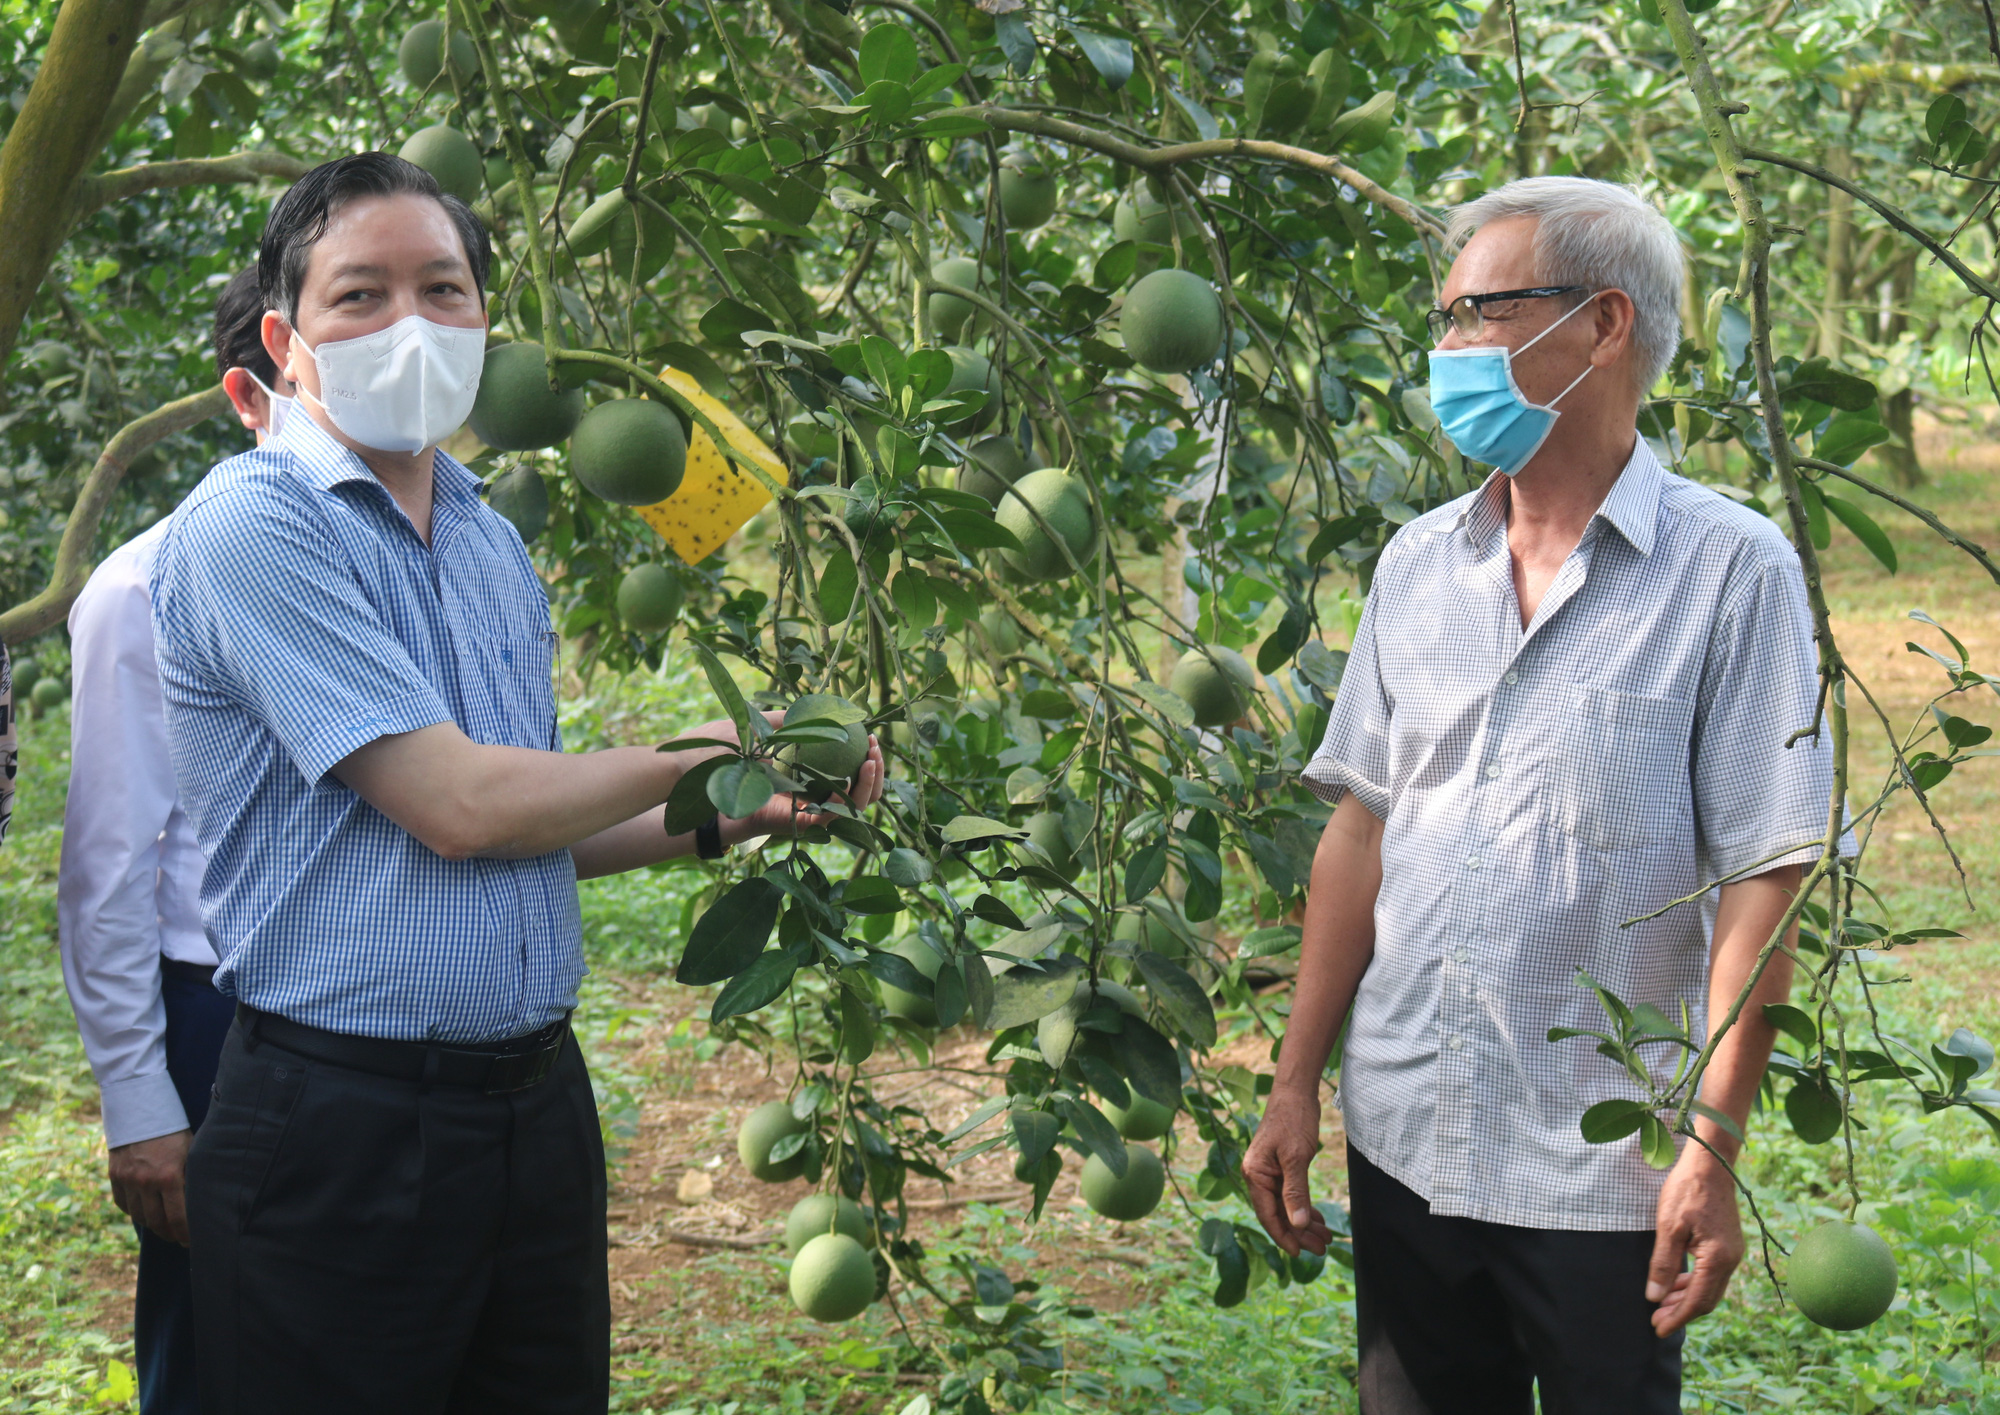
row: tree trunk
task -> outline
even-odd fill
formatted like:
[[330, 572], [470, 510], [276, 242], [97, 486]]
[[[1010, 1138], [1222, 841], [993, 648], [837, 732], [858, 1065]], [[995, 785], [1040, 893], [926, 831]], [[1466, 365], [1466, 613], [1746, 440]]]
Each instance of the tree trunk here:
[[17, 341], [21, 326], [51, 261], [67, 235], [72, 191], [101, 148], [101, 127], [136, 44], [146, 11], [145, 0], [64, 0], [35, 80], [0, 153], [0, 260], [0, 370], [4, 368]]
[[[1853, 228], [1852, 215], [1852, 197], [1837, 188], [1829, 188], [1825, 249], [1823, 293], [1812, 354], [1836, 360], [1840, 357], [1849, 297], [1850, 255]], [[1854, 177], [1852, 154], [1846, 146], [1829, 149], [1826, 155], [1826, 167], [1836, 175], [1850, 180]]]
[[[1883, 422], [1892, 435], [1892, 440], [1875, 448], [1873, 455], [1888, 469], [1895, 484], [1905, 488], [1921, 486], [1927, 479], [1915, 448], [1913, 418], [1914, 406], [1913, 391], [1907, 387], [1882, 399]], [[1892, 347], [1908, 328], [1908, 308], [1915, 289], [1917, 252], [1912, 250], [1907, 258], [1893, 267], [1888, 280], [1888, 307], [1881, 321], [1880, 336], [1882, 344]]]

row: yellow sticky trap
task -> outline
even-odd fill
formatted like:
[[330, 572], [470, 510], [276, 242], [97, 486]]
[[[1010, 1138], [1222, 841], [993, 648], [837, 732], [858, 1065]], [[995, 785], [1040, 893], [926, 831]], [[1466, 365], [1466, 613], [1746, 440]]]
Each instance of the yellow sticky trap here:
[[[684, 478], [674, 495], [659, 503], [634, 509], [684, 562], [695, 564], [717, 551], [772, 499], [765, 483], [724, 456], [706, 430], [696, 424], [690, 441]], [[685, 371], [663, 368], [661, 381], [685, 396], [721, 430], [730, 447], [762, 469], [776, 484], [788, 485], [788, 471], [768, 446], [741, 420]]]

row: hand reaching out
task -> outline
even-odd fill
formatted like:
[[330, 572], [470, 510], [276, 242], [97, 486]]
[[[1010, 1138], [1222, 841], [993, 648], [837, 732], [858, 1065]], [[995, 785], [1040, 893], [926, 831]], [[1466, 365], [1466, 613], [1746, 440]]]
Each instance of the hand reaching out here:
[[[827, 825], [836, 818], [834, 813], [820, 809], [800, 797], [780, 793], [751, 815], [740, 819], [723, 817], [719, 829], [725, 845], [734, 845], [755, 838]], [[871, 734], [867, 755], [848, 788], [835, 794], [837, 798], [856, 811], [865, 810], [881, 798], [886, 778], [886, 767], [879, 741]], [[718, 719], [690, 730], [683, 736], [727, 742], [739, 741], [735, 726], [728, 719]], [[783, 726], [783, 711], [765, 711], [764, 718], [773, 729]], [[714, 749], [691, 750], [689, 765], [714, 754]]]

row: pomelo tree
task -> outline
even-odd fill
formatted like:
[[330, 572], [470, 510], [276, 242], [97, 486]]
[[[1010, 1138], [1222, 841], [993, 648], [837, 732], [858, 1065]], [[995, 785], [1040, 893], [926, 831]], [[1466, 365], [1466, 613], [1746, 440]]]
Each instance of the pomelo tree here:
[[[56, 624], [111, 526], [123, 476], [162, 435], [186, 438], [178, 494], [226, 438], [182, 430], [218, 407], [196, 353], [152, 330], [151, 413], [89, 393], [140, 239], [106, 214], [159, 188], [277, 176], [360, 146], [402, 151], [472, 199], [494, 235], [492, 389], [457, 442], [532, 548], [584, 671], [694, 659], [751, 747], [689, 776], [667, 808], [676, 828], [753, 811], [776, 790], [830, 793], [859, 731], [886, 738], [895, 775], [884, 808], [719, 868], [691, 925], [677, 977], [715, 993], [711, 1026], [787, 1058], [794, 1082], [738, 1136], [746, 1166], [862, 1205], [881, 1291], [925, 1295], [954, 1408], [1029, 1408], [1057, 1360], [1025, 1275], [939, 1270], [905, 1228], [906, 1183], [1001, 1148], [1037, 1214], [1066, 1167], [1101, 1213], [1136, 1220], [1163, 1201], [1215, 1264], [1217, 1302], [1320, 1273], [1224, 1215], [1267, 1080], [1212, 1060], [1222, 1008], [1277, 1048], [1285, 1016], [1258, 988], [1286, 970], [1324, 810], [1294, 784], [1324, 727], [1375, 556], [1397, 527], [1479, 482], [1436, 431], [1424, 392], [1422, 317], [1443, 274], [1442, 205], [1526, 171], [1637, 181], [1686, 231], [1696, 258], [1683, 347], [1641, 427], [1673, 466], [1771, 512], [1798, 543], [1820, 635], [1824, 716], [1840, 763], [1838, 791], [1863, 837], [1902, 794], [1919, 802], [1987, 739], [1967, 706], [1988, 684], [1955, 638], [1932, 628], [1939, 694], [1917, 725], [1889, 724], [1896, 770], [1876, 789], [1852, 778], [1849, 716], [1872, 701], [1832, 636], [1816, 553], [1852, 534], [1893, 571], [1896, 543], [1849, 488], [1870, 492], [2000, 575], [1987, 554], [1912, 500], [1911, 401], [1988, 390], [1992, 239], [1981, 222], [1995, 162], [1969, 86], [1990, 70], [1987, 33], [1932, 14], [1923, 64], [1889, 7], [1773, 21], [1744, 7], [1425, 4], [771, 0], [751, 6], [571, 0], [164, 9], [67, 0], [53, 22], [12, 20], [17, 51], [45, 56], [0, 150], [0, 200], [58, 204], [8, 266], [0, 354], [20, 346], [9, 495], [42, 539], [19, 542], [2, 634], [14, 645]], [[1893, 1081], [2000, 1125], [1986, 1044], [1965, 1034], [1926, 1049], [1871, 1031], [1865, 952], [1947, 931], [1892, 925], [1870, 906], [1860, 860], [1839, 860], [1828, 843], [1800, 898], [1805, 996], [1772, 1016], [1787, 1038], [1771, 1093], [1807, 1140], [1841, 1134], [1855, 1084]], [[1603, 1045], [1629, 1064], [1634, 1094], [1577, 1117], [1586, 1135], [1670, 1163], [1713, 1043], [1608, 994]], [[874, 1093], [869, 1063], [900, 1049], [924, 1063], [950, 1027], [977, 1027], [1005, 1091], [950, 1128]], [[227, 201], [233, 235], [201, 256], [218, 275], [247, 261], [268, 189], [148, 208], [181, 241], [206, 201]], [[861, 1285], [855, 1234], [839, 1231], [794, 1290], [806, 1310], [847, 1316]], [[35, 136], [124, 86], [141, 93], [51, 157]], [[723, 549], [695, 534], [721, 514], [696, 494], [763, 512]], [[199, 289], [151, 292], [155, 324], [204, 322]], [[28, 406], [68, 390], [81, 404], [63, 430]], [[271, 57], [317, 84], [257, 80]]]

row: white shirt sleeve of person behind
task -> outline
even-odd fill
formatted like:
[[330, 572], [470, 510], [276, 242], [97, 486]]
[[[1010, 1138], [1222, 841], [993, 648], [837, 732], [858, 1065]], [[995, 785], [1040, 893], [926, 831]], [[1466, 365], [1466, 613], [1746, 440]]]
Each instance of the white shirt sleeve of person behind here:
[[148, 583], [153, 555], [165, 532], [165, 521], [106, 556], [72, 607], [72, 759], [58, 887], [58, 917], [63, 969], [84, 1046], [99, 1086], [107, 1143], [115, 1147], [183, 1130], [188, 1121], [167, 1069], [160, 959], [212, 965], [216, 960], [203, 932], [199, 908], [202, 856], [180, 802], [170, 754], [153, 640]]

